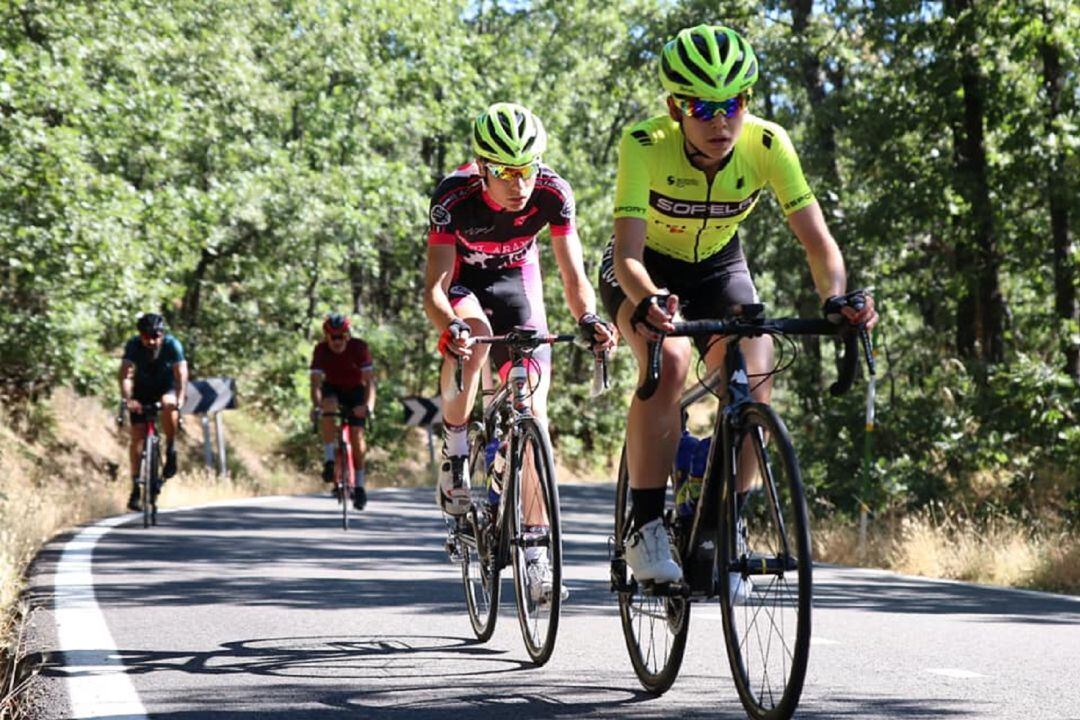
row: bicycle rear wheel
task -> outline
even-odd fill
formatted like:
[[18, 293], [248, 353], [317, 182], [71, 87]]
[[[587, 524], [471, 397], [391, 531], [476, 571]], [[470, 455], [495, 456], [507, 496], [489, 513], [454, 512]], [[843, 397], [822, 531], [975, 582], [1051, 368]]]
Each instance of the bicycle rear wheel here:
[[474, 422], [469, 432], [469, 460], [472, 507], [467, 515], [457, 522], [457, 541], [461, 559], [462, 578], [471, 625], [478, 640], [486, 641], [492, 636], [496, 623], [500, 590], [500, 570], [496, 558], [497, 554], [494, 547], [493, 514], [488, 512], [487, 493], [487, 472], [485, 452], [486, 438], [480, 425]]
[[[738, 513], [739, 502], [726, 484], [721, 515], [722, 558], [729, 558], [725, 573], [721, 567], [721, 605], [728, 659], [741, 702], [751, 718], [774, 720], [790, 718], [798, 705], [806, 672], [811, 634], [812, 567], [808, 514], [797, 460], [788, 431], [769, 405], [754, 403], [740, 413], [734, 434], [740, 462], [753, 464], [753, 476], [743, 467], [742, 478], [755, 477]], [[750, 446], [743, 449], [743, 437]]]
[[[538, 665], [543, 665], [550, 658], [555, 644], [562, 602], [562, 553], [558, 490], [556, 484], [552, 450], [546, 429], [530, 416], [520, 420], [514, 441], [510, 477], [503, 491], [510, 494], [506, 499], [506, 511], [510, 513], [509, 526], [518, 616], [524, 642], [530, 658]], [[524, 488], [525, 468], [535, 469], [536, 486], [532, 489]], [[550, 569], [550, 577], [541, 569], [544, 564]]]
[[[677, 677], [684, 654], [689, 624], [690, 604], [685, 598], [648, 595], [630, 574], [624, 560], [624, 551], [631, 534], [631, 499], [625, 446], [621, 456], [616, 491], [614, 559], [612, 570], [612, 580], [618, 593], [620, 617], [625, 641], [632, 665], [641, 684], [648, 692], [658, 695], [667, 691]], [[671, 547], [677, 547], [673, 538]]]

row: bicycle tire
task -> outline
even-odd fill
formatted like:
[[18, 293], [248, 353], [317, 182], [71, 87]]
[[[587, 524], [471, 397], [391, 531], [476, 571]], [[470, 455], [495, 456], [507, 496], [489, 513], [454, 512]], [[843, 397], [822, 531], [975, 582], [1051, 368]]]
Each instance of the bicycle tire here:
[[[551, 658], [556, 641], [562, 602], [562, 552], [558, 489], [556, 484], [552, 449], [546, 429], [533, 417], [520, 418], [511, 451], [511, 464], [508, 485], [503, 491], [510, 493], [507, 502], [514, 582], [518, 619], [526, 649], [533, 662], [540, 667]], [[546, 559], [551, 571], [551, 591], [535, 602], [529, 594], [526, 547], [546, 548]], [[523, 486], [525, 460], [531, 456], [536, 473], [538, 488], [527, 501]], [[533, 519], [546, 515], [547, 534], [526, 529], [525, 520], [531, 510]]]
[[341, 511], [342, 529], [346, 531], [349, 529], [348, 515], [348, 511], [350, 503], [348, 478], [348, 455], [344, 446], [343, 442], [339, 441], [335, 456], [335, 462], [337, 470], [337, 480], [340, 489], [339, 496], [341, 504]]
[[153, 447], [155, 440], [151, 434], [145, 438], [141, 460], [139, 482], [142, 497], [143, 527], [148, 528], [151, 522], [151, 496], [152, 468], [151, 470]]
[[669, 689], [678, 675], [684, 655], [690, 618], [690, 603], [683, 597], [661, 597], [644, 594], [640, 585], [633, 581], [624, 560], [624, 549], [631, 533], [631, 508], [629, 480], [625, 445], [622, 451], [616, 488], [615, 533], [614, 541], [616, 562], [613, 566], [613, 579], [621, 587], [631, 588], [618, 593], [620, 619], [626, 645], [634, 671], [644, 689], [654, 695], [661, 695]]
[[[731, 437], [741, 449], [743, 438], [749, 438], [750, 452], [739, 452], [739, 458], [756, 463], [760, 487], [747, 493], [740, 515], [736, 516], [736, 501], [731, 482], [725, 484], [720, 522], [721, 558], [728, 558], [726, 568], [720, 568], [721, 603], [726, 651], [738, 694], [748, 716], [757, 720], [785, 720], [794, 714], [800, 698], [807, 666], [811, 633], [812, 591], [812, 562], [808, 513], [797, 459], [787, 428], [773, 409], [766, 404], [752, 403], [741, 409]], [[733, 575], [741, 583], [750, 583], [733, 589]]]
[[490, 525], [491, 517], [487, 511], [487, 472], [485, 450], [487, 439], [480, 424], [475, 422], [469, 429], [469, 450], [470, 484], [473, 501], [472, 506], [465, 520], [469, 529], [469, 538], [458, 532], [458, 547], [461, 554], [462, 578], [469, 617], [474, 633], [479, 641], [484, 642], [491, 638], [496, 624], [500, 591], [500, 573], [493, 541], [493, 529]]
[[157, 506], [157, 498], [160, 493], [162, 484], [161, 473], [160, 442], [155, 435], [152, 451], [150, 466], [150, 522], [151, 526], [156, 526]]

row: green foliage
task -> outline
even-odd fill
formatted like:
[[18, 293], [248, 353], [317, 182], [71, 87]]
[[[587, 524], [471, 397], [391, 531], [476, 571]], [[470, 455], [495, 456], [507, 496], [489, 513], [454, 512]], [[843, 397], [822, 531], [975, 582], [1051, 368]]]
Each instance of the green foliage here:
[[[0, 13], [0, 390], [22, 398], [70, 381], [86, 391], [112, 392], [118, 352], [139, 311], [162, 310], [189, 352], [193, 376], [236, 375], [245, 403], [257, 405], [292, 431], [294, 445], [309, 443], [307, 362], [324, 312], [351, 312], [376, 355], [380, 401], [372, 441], [401, 450], [397, 396], [435, 394], [438, 359], [421, 304], [428, 196], [440, 178], [469, 157], [468, 125], [492, 100], [524, 101], [544, 119], [552, 140], [546, 159], [575, 189], [587, 271], [594, 281], [609, 236], [616, 143], [625, 124], [664, 111], [654, 68], [659, 47], [680, 27], [706, 21], [734, 24], [753, 41], [763, 69], [751, 110], [788, 128], [856, 285], [875, 287], [882, 314], [878, 428], [869, 472], [862, 468], [862, 398], [824, 399], [832, 346], [812, 343], [776, 389], [819, 503], [848, 512], [861, 500], [879, 508], [951, 497], [1024, 515], [1044, 504], [1066, 519], [1078, 511], [1077, 385], [1059, 369], [1063, 350], [1080, 345], [1077, 317], [1055, 304], [1063, 283], [1077, 283], [1076, 202], [1066, 220], [1072, 251], [1054, 256], [1048, 192], [1080, 197], [1076, 98], [1080, 11], [1066, 0], [975, 3], [970, 11], [907, 0], [863, 3], [536, 0], [532, 2], [337, 0], [145, 3], [134, 0], [14, 0]], [[954, 360], [971, 270], [956, 259], [977, 226], [975, 192], [956, 162], [966, 109], [961, 71], [972, 57], [981, 85], [987, 186], [1000, 288], [1007, 309], [1005, 363]], [[550, 413], [559, 454], [602, 468], [618, 450], [635, 369], [625, 348], [613, 361], [614, 393], [589, 399], [590, 359], [579, 351], [558, 349]], [[762, 295], [773, 313], [815, 313], [817, 306], [803, 254], [768, 194], [740, 234]], [[572, 328], [546, 236], [540, 239], [551, 327]], [[1046, 48], [1059, 50], [1063, 86], [1054, 108], [1044, 76]]]

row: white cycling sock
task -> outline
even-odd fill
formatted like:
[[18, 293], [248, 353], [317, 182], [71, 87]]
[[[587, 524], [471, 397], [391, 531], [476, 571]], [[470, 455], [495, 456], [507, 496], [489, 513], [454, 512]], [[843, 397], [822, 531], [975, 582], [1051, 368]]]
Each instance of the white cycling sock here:
[[324, 460], [331, 463], [334, 459], [334, 454], [337, 443], [331, 442], [324, 444]]
[[460, 425], [452, 425], [448, 423], [444, 423], [444, 443], [446, 450], [448, 456], [466, 456], [468, 453], [467, 423]]

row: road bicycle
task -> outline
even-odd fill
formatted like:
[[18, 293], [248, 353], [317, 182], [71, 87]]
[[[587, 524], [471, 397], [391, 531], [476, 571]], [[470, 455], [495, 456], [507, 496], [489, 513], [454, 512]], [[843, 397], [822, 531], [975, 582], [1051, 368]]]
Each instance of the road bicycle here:
[[[634, 670], [645, 690], [662, 695], [676, 679], [685, 652], [692, 602], [719, 601], [727, 655], [740, 701], [750, 717], [772, 720], [791, 717], [799, 701], [806, 672], [811, 633], [812, 565], [809, 519], [798, 461], [788, 430], [774, 408], [751, 398], [752, 385], [789, 367], [794, 361], [781, 359], [764, 377], [748, 376], [738, 340], [767, 335], [782, 339], [794, 354], [796, 335], [843, 335], [845, 350], [831, 394], [840, 395], [852, 385], [858, 362], [857, 338], [861, 337], [868, 368], [874, 372], [867, 332], [821, 320], [789, 318], [766, 319], [760, 304], [742, 306], [742, 314], [729, 319], [678, 322], [668, 336], [721, 336], [727, 347], [723, 371], [712, 373], [680, 398], [684, 428], [689, 405], [714, 395], [719, 402], [699, 497], [691, 514], [668, 506], [664, 518], [675, 559], [684, 570], [681, 583], [638, 582], [630, 573], [624, 556], [631, 534], [630, 488], [624, 446], [616, 490], [615, 530], [611, 563], [611, 589], [617, 593], [623, 634]], [[649, 366], [638, 396], [645, 400], [655, 392], [660, 376], [661, 341], [649, 344]], [[726, 393], [717, 391], [726, 380]], [[740, 478], [746, 491], [738, 493]]]
[[[531, 413], [529, 398], [532, 393], [528, 369], [536, 363], [532, 356], [540, 346], [575, 341], [575, 334], [542, 335], [535, 329], [519, 327], [502, 336], [471, 337], [470, 344], [502, 345], [509, 349], [511, 364], [505, 384], [484, 392], [482, 420], [471, 423], [468, 431], [471, 507], [466, 514], [448, 519], [447, 551], [453, 561], [460, 563], [470, 623], [478, 639], [486, 642], [494, 632], [499, 604], [501, 571], [508, 565], [512, 567], [518, 619], [527, 652], [534, 663], [544, 665], [554, 650], [564, 592], [559, 498], [552, 449], [546, 425]], [[598, 361], [594, 386], [606, 384], [606, 360]], [[550, 568], [550, 582], [540, 582], [544, 563]], [[459, 392], [461, 387], [459, 359], [457, 380]]]
[[[140, 490], [143, 519], [143, 527], [156, 526], [156, 516], [157, 512], [156, 501], [163, 482], [161, 471], [161, 440], [156, 428], [158, 415], [163, 406], [160, 402], [141, 404], [146, 426], [146, 435], [141, 455], [136, 485]], [[116, 418], [117, 426], [122, 425], [127, 405], [122, 401]]]
[[[332, 412], [320, 411], [321, 416], [337, 418], [339, 427], [334, 455], [334, 494], [341, 508], [342, 530], [349, 530], [349, 509], [357, 491], [356, 478], [352, 446], [349, 436], [349, 427], [348, 420], [351, 416], [352, 409], [339, 404], [338, 409]], [[317, 423], [315, 429], [318, 433]]]

